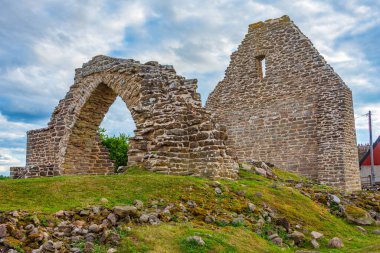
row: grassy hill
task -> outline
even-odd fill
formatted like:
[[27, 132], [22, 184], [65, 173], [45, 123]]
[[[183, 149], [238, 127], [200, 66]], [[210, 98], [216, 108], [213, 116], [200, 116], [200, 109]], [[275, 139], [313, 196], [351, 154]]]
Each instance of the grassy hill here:
[[[158, 225], [146, 225], [132, 222], [118, 230], [122, 238], [121, 243], [118, 247], [118, 252], [294, 252], [301, 249], [312, 249], [310, 242], [310, 231], [317, 231], [324, 234], [324, 238], [319, 241], [321, 247], [318, 252], [380, 252], [380, 235], [360, 231], [353, 225], [334, 215], [323, 205], [317, 203], [297, 189], [287, 184], [286, 180], [293, 182], [304, 182], [304, 179], [293, 174], [279, 170], [274, 171], [280, 179], [275, 181], [246, 171], [241, 171], [241, 178], [235, 181], [227, 180], [215, 181], [203, 178], [163, 175], [132, 168], [126, 174], [105, 176], [72, 176], [0, 181], [0, 211], [24, 210], [34, 214], [41, 220], [55, 220], [54, 213], [61, 210], [80, 210], [100, 205], [110, 208], [116, 205], [130, 205], [136, 200], [141, 200], [146, 208], [154, 209], [172, 206], [168, 219]], [[285, 229], [277, 224], [276, 219], [285, 218], [293, 230], [296, 228], [305, 234], [306, 238], [303, 243], [297, 245], [289, 238]], [[345, 246], [341, 249], [327, 249], [328, 240], [334, 237], [342, 238]], [[269, 235], [275, 232], [285, 241], [282, 248], [276, 245], [268, 239]], [[206, 245], [199, 245], [185, 239], [194, 235], [201, 236]], [[108, 246], [97, 244], [94, 252], [106, 252]], [[216, 221], [204, 222], [207, 216], [214, 216]], [[195, 207], [182, 210], [190, 202], [195, 203]], [[326, 187], [312, 185], [324, 191], [332, 190]], [[247, 207], [250, 202], [257, 208], [252, 211]], [[238, 222], [230, 222], [239, 217], [244, 217]], [[368, 226], [367, 231], [375, 228]], [[78, 247], [84, 246], [79, 242]], [[220, 189], [221, 193], [215, 190]]]

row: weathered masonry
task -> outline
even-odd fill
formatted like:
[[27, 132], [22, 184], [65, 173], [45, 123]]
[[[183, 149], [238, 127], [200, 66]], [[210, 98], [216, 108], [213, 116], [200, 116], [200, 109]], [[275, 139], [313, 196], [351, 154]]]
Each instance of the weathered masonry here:
[[197, 175], [218, 178], [235, 178], [237, 174], [237, 163], [227, 154], [224, 142], [226, 138], [226, 129], [212, 121], [210, 114], [201, 105], [200, 95], [196, 92], [197, 80], [189, 80], [177, 75], [172, 66], [160, 65], [156, 62], [149, 62], [142, 64], [133, 60], [118, 59], [104, 56], [96, 56], [81, 68], [76, 70], [75, 81], [64, 99], [60, 101], [53, 114], [47, 128], [27, 132], [27, 152], [26, 167], [11, 167], [11, 176], [15, 178], [77, 174], [110, 174], [114, 172], [113, 164], [109, 157], [107, 150], [100, 143], [97, 130], [104, 116], [115, 99], [120, 96], [130, 110], [136, 125], [135, 136], [130, 140], [129, 165], [141, 165], [153, 171], [164, 173], [183, 175]]
[[113, 174], [113, 164], [106, 150], [99, 141], [97, 130], [104, 116], [117, 96], [121, 97], [131, 112], [137, 128], [130, 144], [129, 165], [141, 165], [153, 171], [172, 174], [232, 178], [237, 176], [237, 160], [244, 161], [257, 160], [271, 162], [277, 166], [309, 177], [322, 183], [339, 187], [345, 190], [360, 190], [360, 182], [351, 91], [317, 51], [309, 40], [288, 17], [252, 24], [237, 51], [233, 53], [223, 81], [219, 83], [208, 99], [206, 109], [202, 107], [199, 95], [196, 91], [196, 80], [188, 80], [176, 74], [172, 66], [160, 65], [156, 62], [140, 63], [136, 61], [97, 56], [76, 71], [74, 84], [55, 110], [47, 128], [28, 131], [26, 167], [11, 167], [11, 176], [15, 178], [75, 174]]
[[219, 83], [208, 99], [206, 108], [214, 113], [217, 121], [226, 126], [228, 135], [227, 144], [235, 151], [235, 156], [241, 160], [248, 160], [252, 159], [270, 162], [282, 168], [297, 172], [326, 184], [336, 186], [346, 190], [355, 190], [360, 188], [352, 98], [351, 91], [317, 51], [310, 41], [288, 17], [281, 18], [252, 24], [237, 51], [232, 54], [230, 66], [227, 68], [224, 80]]

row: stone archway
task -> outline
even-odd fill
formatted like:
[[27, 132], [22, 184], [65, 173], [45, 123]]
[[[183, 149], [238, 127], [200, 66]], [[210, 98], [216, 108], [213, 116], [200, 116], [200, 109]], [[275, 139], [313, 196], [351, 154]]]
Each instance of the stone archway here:
[[228, 154], [224, 141], [227, 137], [225, 128], [214, 123], [209, 113], [201, 106], [200, 95], [196, 92], [197, 80], [193, 79], [189, 80], [177, 75], [172, 66], [160, 65], [156, 62], [149, 62], [142, 64], [133, 60], [120, 59], [103, 56], [96, 56], [81, 68], [76, 70], [75, 81], [64, 99], [60, 101], [53, 114], [47, 128], [32, 131], [28, 132], [27, 165], [25, 169], [19, 171], [15, 169], [13, 175], [28, 177], [70, 174], [108, 174], [113, 173], [113, 165], [106, 150], [99, 141], [97, 130], [103, 118], [110, 106], [118, 95], [125, 102], [132, 115], [136, 125], [135, 136], [130, 140], [129, 165], [141, 165], [153, 171], [170, 174], [233, 178], [237, 177], [237, 164]]

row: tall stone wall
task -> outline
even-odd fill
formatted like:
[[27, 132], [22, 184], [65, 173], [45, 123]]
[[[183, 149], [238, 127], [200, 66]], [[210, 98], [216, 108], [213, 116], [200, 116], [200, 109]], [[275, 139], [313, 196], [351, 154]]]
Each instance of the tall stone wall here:
[[288, 17], [281, 18], [252, 24], [237, 51], [231, 55], [231, 62], [226, 71], [224, 80], [219, 83], [207, 100], [206, 108], [214, 114], [217, 121], [227, 126], [228, 137], [227, 144], [235, 151], [235, 156], [241, 160], [260, 160], [273, 163], [278, 166], [318, 180], [322, 183], [340, 187], [347, 190], [360, 189], [358, 162], [351, 91], [317, 51], [310, 41]]
[[115, 99], [119, 95], [131, 112], [136, 125], [135, 136], [130, 139], [129, 160], [129, 165], [141, 165], [153, 171], [171, 174], [205, 176], [216, 178], [237, 178], [237, 164], [227, 153], [227, 148], [224, 142], [227, 138], [226, 129], [213, 121], [209, 112], [202, 108], [200, 96], [196, 91], [197, 85], [197, 80], [189, 80], [177, 75], [172, 66], [160, 65], [156, 62], [150, 62], [143, 64], [133, 60], [120, 59], [103, 56], [96, 56], [81, 68], [76, 70], [75, 81], [66, 96], [55, 109], [47, 128], [32, 131], [28, 132], [27, 151], [27, 163], [25, 168], [16, 167], [11, 169], [11, 175], [16, 178], [27, 177], [81, 174], [112, 174], [114, 169], [107, 150], [101, 143], [97, 134], [97, 130], [104, 116]]

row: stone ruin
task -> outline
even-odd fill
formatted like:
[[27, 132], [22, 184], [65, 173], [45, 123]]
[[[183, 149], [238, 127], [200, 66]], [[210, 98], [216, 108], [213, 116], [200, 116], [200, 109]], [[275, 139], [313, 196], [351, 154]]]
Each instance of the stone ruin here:
[[251, 24], [247, 34], [236, 52], [232, 53], [230, 66], [227, 68], [224, 80], [219, 83], [207, 100], [206, 108], [214, 113], [217, 121], [226, 126], [228, 135], [227, 145], [232, 148], [239, 159], [247, 161], [251, 159], [270, 162], [277, 166], [300, 174], [316, 180], [321, 183], [339, 187], [348, 190], [360, 190], [360, 183], [352, 98], [351, 91], [317, 51], [311, 42], [286, 15], [282, 18]]
[[114, 168], [107, 151], [99, 141], [97, 130], [104, 116], [117, 96], [121, 97], [129, 109], [136, 124], [135, 136], [131, 138], [128, 165], [139, 165], [151, 170], [169, 174], [207, 176], [214, 178], [236, 178], [238, 170], [237, 161], [259, 160], [272, 163], [279, 167], [296, 172], [325, 184], [336, 186], [346, 190], [360, 189], [358, 162], [351, 91], [317, 51], [309, 40], [287, 16], [252, 24], [237, 51], [233, 53], [223, 81], [219, 83], [208, 99], [204, 109], [201, 104], [200, 95], [196, 92], [197, 80], [188, 80], [176, 74], [172, 66], [159, 65], [156, 61], [142, 64], [136, 61], [97, 56], [76, 71], [74, 85], [55, 109], [48, 127], [28, 132], [26, 167], [11, 167], [11, 176], [15, 178], [79, 174], [113, 174]]
[[31, 177], [65, 175], [82, 174], [113, 174], [114, 166], [105, 147], [101, 143], [97, 131], [102, 120], [110, 107], [118, 96], [124, 101], [131, 114], [136, 125], [135, 136], [130, 139], [130, 146], [128, 154], [128, 165], [142, 166], [153, 171], [171, 174], [205, 176], [216, 178], [237, 178], [238, 165], [227, 153], [227, 148], [224, 143], [227, 137], [225, 128], [213, 121], [210, 114], [202, 107], [200, 96], [197, 92], [197, 79], [188, 80], [176, 74], [172, 66], [160, 65], [156, 62], [149, 62], [142, 64], [133, 60], [118, 59], [104, 56], [96, 56], [81, 68], [76, 70], [74, 84], [64, 98], [55, 109], [47, 128], [27, 132], [27, 147], [26, 168], [11, 168], [11, 177]]

